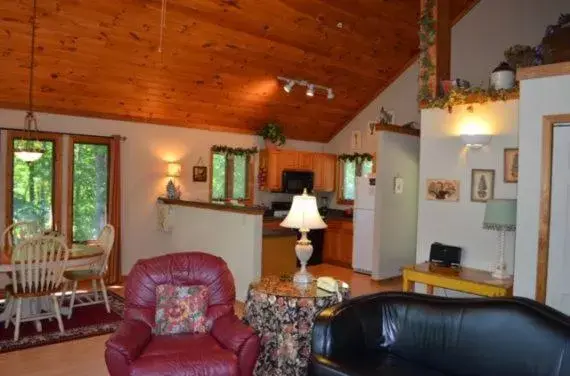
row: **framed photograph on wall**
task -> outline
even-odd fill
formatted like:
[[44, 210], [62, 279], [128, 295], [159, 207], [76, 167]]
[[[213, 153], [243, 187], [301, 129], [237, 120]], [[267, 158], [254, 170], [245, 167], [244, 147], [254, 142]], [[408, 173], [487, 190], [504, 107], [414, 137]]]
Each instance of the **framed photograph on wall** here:
[[504, 148], [504, 183], [518, 183], [519, 163], [519, 148]]
[[207, 167], [205, 166], [194, 166], [193, 169], [193, 181], [196, 182], [206, 182], [207, 180]]
[[473, 169], [471, 176], [471, 202], [480, 202], [484, 203], [488, 200], [494, 198], [495, 170], [485, 169]]
[[433, 179], [427, 179], [426, 186], [426, 200], [440, 201], [455, 202], [459, 201], [459, 196], [460, 180]]

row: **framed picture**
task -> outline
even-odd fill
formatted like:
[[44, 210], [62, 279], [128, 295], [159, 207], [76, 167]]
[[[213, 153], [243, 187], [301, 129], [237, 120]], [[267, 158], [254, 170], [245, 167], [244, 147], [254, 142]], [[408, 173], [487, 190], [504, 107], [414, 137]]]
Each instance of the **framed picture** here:
[[351, 144], [351, 150], [360, 150], [362, 145], [362, 138], [361, 131], [352, 131]]
[[432, 179], [427, 179], [426, 186], [426, 200], [442, 201], [455, 202], [459, 201], [460, 180]]
[[518, 183], [519, 161], [519, 148], [505, 148], [504, 151], [504, 183]]
[[194, 166], [193, 169], [193, 181], [196, 182], [206, 182], [207, 180], [207, 167], [205, 166]]
[[471, 176], [471, 202], [487, 202], [487, 200], [495, 198], [494, 197], [495, 170], [485, 169], [473, 169]]

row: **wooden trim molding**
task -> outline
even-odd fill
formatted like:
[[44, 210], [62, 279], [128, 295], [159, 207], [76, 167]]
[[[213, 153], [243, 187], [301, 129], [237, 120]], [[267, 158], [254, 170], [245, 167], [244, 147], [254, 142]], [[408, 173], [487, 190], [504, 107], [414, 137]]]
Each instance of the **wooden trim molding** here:
[[[40, 141], [53, 141], [54, 153], [52, 205], [53, 215], [53, 224], [61, 229], [62, 212], [61, 214], [63, 158], [62, 151], [62, 136], [57, 134], [50, 133], [38, 132], [33, 135]], [[7, 132], [7, 152], [5, 162], [5, 226], [7, 227], [13, 223], [12, 220], [13, 204], [12, 200], [13, 192], [13, 166], [14, 152], [13, 143], [14, 139], [24, 139], [28, 137], [28, 132], [16, 130], [11, 130]]]
[[522, 80], [533, 79], [556, 76], [565, 75], [570, 75], [570, 62], [562, 62], [560, 63], [552, 64], [521, 68], [517, 70], [517, 80]]
[[565, 115], [543, 116], [542, 133], [541, 168], [541, 192], [540, 197], [539, 220], [538, 246], [537, 257], [537, 274], [536, 279], [535, 300], [545, 304], [547, 292], [548, 263], [549, 257], [550, 224], [551, 208], [551, 194], [552, 174], [553, 130], [556, 125], [562, 123], [570, 123], [570, 114]]
[[217, 204], [217, 203], [194, 201], [176, 200], [164, 198], [158, 198], [163, 203], [169, 205], [173, 205], [191, 207], [214, 210], [220, 211], [233, 212], [242, 214], [259, 215], [264, 215], [265, 209], [261, 207], [257, 207], [244, 205], [244, 206], [229, 204], [231, 203], [223, 203]]
[[395, 133], [410, 135], [418, 137], [420, 137], [420, 131], [421, 130], [412, 128], [404, 127], [399, 125], [391, 124], [382, 124], [378, 123], [375, 127], [376, 132], [377, 131], [385, 131]]

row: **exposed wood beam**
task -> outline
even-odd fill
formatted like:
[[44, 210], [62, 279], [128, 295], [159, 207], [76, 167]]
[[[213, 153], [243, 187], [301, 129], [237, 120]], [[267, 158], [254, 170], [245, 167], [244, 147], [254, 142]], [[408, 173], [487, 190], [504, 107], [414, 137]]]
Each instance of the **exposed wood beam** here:
[[[421, 93], [433, 98], [437, 97], [439, 83], [443, 80], [448, 80], [450, 76], [451, 50], [451, 30], [450, 7], [450, 0], [421, 0], [421, 14], [420, 33], [433, 43], [423, 43], [427, 46], [421, 51], [420, 66], [420, 93], [424, 84], [425, 76], [427, 76], [428, 84], [428, 93]], [[426, 22], [426, 14], [431, 16], [432, 22]]]

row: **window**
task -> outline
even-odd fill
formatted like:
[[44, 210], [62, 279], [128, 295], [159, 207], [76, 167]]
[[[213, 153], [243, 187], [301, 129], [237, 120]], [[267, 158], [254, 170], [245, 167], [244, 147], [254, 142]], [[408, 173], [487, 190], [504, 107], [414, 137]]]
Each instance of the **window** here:
[[340, 186], [338, 190], [338, 197], [337, 201], [342, 204], [352, 204], [355, 198], [356, 182], [356, 176], [363, 176], [372, 173], [374, 168], [374, 161], [363, 161], [359, 163], [355, 161], [350, 161], [346, 160], [339, 163], [340, 169]]
[[30, 221], [38, 222], [43, 229], [54, 229], [60, 227], [60, 205], [61, 159], [58, 155], [60, 136], [49, 134], [34, 134], [35, 141], [42, 146], [45, 151], [41, 158], [34, 162], [25, 162], [14, 156], [14, 149], [30, 138], [25, 132], [15, 131], [10, 131], [7, 138], [8, 144], [8, 151], [6, 161], [7, 192], [6, 199], [6, 226], [16, 222]]
[[212, 157], [211, 192], [211, 200], [224, 200], [231, 199], [248, 202], [252, 202], [253, 171], [250, 167], [251, 162], [249, 156], [229, 155], [213, 152]]
[[70, 136], [70, 172], [69, 176], [70, 192], [69, 199], [71, 203], [68, 207], [68, 233], [73, 243], [86, 242], [97, 238], [102, 228], [108, 223], [109, 195], [109, 161], [110, 139], [86, 136]]

